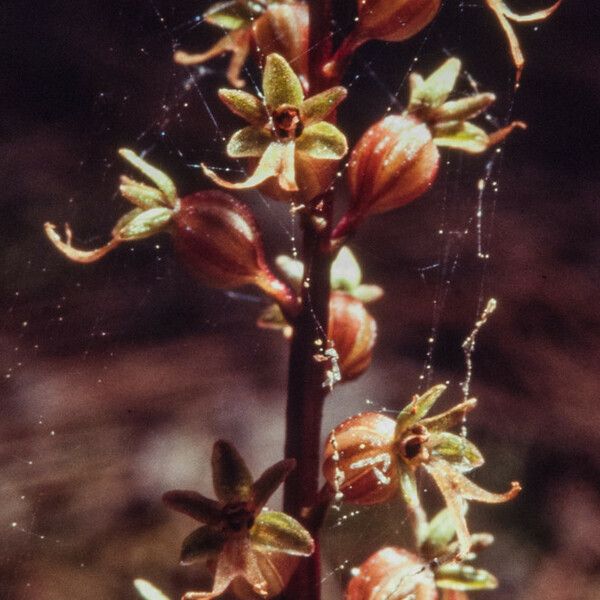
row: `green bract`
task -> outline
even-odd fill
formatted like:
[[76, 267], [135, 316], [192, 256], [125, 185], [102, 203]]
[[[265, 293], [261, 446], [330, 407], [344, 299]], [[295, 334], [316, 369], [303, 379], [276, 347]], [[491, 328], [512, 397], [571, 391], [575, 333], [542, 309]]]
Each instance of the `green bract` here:
[[254, 591], [262, 596], [267, 596], [271, 582], [261, 566], [267, 561], [271, 569], [274, 563], [271, 559], [273, 554], [287, 555], [291, 557], [308, 556], [313, 552], [314, 544], [310, 534], [293, 518], [283, 513], [264, 509], [265, 503], [295, 466], [295, 460], [282, 460], [265, 471], [257, 480], [253, 479], [245, 463], [234, 447], [229, 442], [219, 441], [214, 444], [212, 456], [213, 486], [218, 500], [211, 500], [196, 492], [178, 490], [167, 492], [163, 497], [164, 502], [170, 507], [205, 524], [189, 535], [182, 544], [181, 563], [186, 564], [200, 560], [216, 560], [215, 578], [212, 591], [202, 594], [203, 598], [213, 598], [221, 595], [237, 577], [245, 579]]
[[227, 153], [231, 158], [256, 158], [258, 162], [254, 173], [243, 182], [232, 183], [221, 178], [213, 171], [202, 164], [204, 172], [216, 184], [229, 189], [245, 189], [257, 187], [271, 178], [275, 178], [279, 188], [285, 192], [299, 192], [296, 174], [298, 164], [305, 164], [308, 159], [313, 170], [319, 171], [319, 163], [331, 163], [340, 160], [348, 150], [346, 138], [339, 129], [325, 120], [346, 96], [345, 87], [334, 87], [305, 100], [300, 79], [285, 59], [274, 52], [267, 57], [263, 77], [263, 100], [240, 90], [222, 89], [218, 95], [232, 112], [245, 119], [250, 125], [234, 133], [228, 142]]

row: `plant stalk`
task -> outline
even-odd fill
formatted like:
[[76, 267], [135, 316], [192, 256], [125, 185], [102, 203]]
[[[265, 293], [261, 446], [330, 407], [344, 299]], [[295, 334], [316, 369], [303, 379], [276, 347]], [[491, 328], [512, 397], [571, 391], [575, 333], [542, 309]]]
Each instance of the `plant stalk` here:
[[[320, 446], [323, 404], [329, 389], [323, 386], [327, 363], [314, 359], [327, 342], [328, 314], [329, 310], [331, 253], [330, 247], [333, 195], [329, 192], [314, 199], [302, 217], [304, 274], [301, 311], [294, 321], [294, 332], [291, 345], [289, 362], [285, 454], [286, 458], [296, 458], [297, 467], [287, 478], [284, 489], [284, 511], [304, 523], [315, 540], [315, 552], [311, 557], [301, 560], [298, 568], [283, 594], [285, 600], [319, 600], [321, 595], [319, 531], [320, 523], [310, 518], [310, 511], [319, 504], [319, 479], [321, 450]], [[318, 93], [328, 85], [321, 69], [331, 56], [331, 0], [309, 0], [310, 35], [309, 78], [311, 95]]]

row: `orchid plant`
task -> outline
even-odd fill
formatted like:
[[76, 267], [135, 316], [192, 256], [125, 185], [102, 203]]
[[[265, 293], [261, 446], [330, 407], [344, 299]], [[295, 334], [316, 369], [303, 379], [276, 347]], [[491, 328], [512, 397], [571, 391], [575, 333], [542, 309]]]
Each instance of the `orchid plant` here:
[[[512, 500], [521, 489], [515, 481], [504, 494], [485, 491], [466, 476], [485, 462], [482, 453], [464, 432], [456, 432], [478, 401], [470, 397], [433, 417], [429, 413], [447, 387], [439, 384], [416, 396], [393, 418], [373, 411], [349, 417], [329, 433], [321, 462], [321, 417], [325, 399], [335, 386], [360, 377], [371, 363], [379, 329], [368, 305], [384, 295], [381, 286], [363, 283], [358, 260], [347, 245], [366, 220], [427, 196], [437, 176], [441, 153], [451, 151], [482, 155], [524, 124], [517, 120], [491, 133], [476, 123], [496, 100], [491, 91], [464, 95], [454, 92], [463, 66], [457, 57], [446, 58], [430, 75], [411, 73], [405, 110], [374, 122], [355, 144], [350, 144], [335, 111], [349, 93], [342, 80], [356, 50], [372, 39], [398, 43], [418, 35], [436, 18], [441, 0], [357, 0], [355, 26], [335, 50], [332, 45], [330, 0], [227, 0], [214, 4], [204, 15], [205, 22], [222, 28], [225, 34], [211, 49], [196, 55], [178, 50], [174, 61], [190, 67], [224, 53], [232, 54], [226, 77], [231, 87], [218, 90], [220, 101], [248, 124], [231, 135], [225, 150], [228, 158], [243, 162], [249, 173], [242, 181], [230, 181], [203, 164], [203, 175], [218, 188], [181, 193], [171, 177], [134, 150], [121, 148], [120, 155], [145, 181], [122, 175], [118, 191], [133, 206], [118, 220], [107, 243], [95, 249], [79, 248], [68, 224], [63, 237], [51, 222], [44, 227], [51, 243], [68, 259], [82, 263], [95, 262], [121, 245], [166, 233], [171, 235], [176, 253], [195, 279], [209, 286], [226, 290], [253, 284], [268, 298], [257, 319], [258, 326], [281, 331], [290, 344], [285, 456], [255, 480], [232, 443], [216, 441], [211, 458], [216, 501], [197, 492], [177, 490], [164, 493], [165, 504], [203, 524], [183, 541], [180, 559], [184, 565], [203, 561], [215, 577], [211, 590], [182, 592], [184, 600], [217, 598], [228, 592], [239, 598], [319, 599], [321, 592], [319, 536], [328, 507], [342, 503], [365, 505], [398, 502], [405, 507], [414, 540], [395, 539], [353, 569], [345, 591], [345, 600], [465, 599], [468, 591], [494, 588], [499, 583], [492, 574], [469, 564], [493, 539], [490, 534], [471, 534], [467, 522], [468, 502], [498, 503]], [[230, 192], [257, 188], [269, 198], [288, 203], [292, 213], [299, 215], [303, 236], [302, 257], [278, 256], [271, 262], [264, 249], [259, 225], [248, 205]], [[503, 0], [484, 0], [499, 20], [508, 38], [518, 81], [525, 60], [510, 22], [535, 22], [549, 17], [561, 3], [525, 16], [512, 12]], [[421, 474], [435, 482], [446, 507], [430, 520], [422, 498]], [[243, 90], [242, 66], [252, 54], [262, 69], [262, 92], [257, 96]], [[147, 600], [168, 599], [152, 583], [139, 578], [134, 587]], [[268, 499], [280, 485], [284, 485], [283, 512], [266, 509]], [[345, 190], [348, 204], [336, 222], [333, 205]], [[326, 483], [319, 487], [321, 466]]]

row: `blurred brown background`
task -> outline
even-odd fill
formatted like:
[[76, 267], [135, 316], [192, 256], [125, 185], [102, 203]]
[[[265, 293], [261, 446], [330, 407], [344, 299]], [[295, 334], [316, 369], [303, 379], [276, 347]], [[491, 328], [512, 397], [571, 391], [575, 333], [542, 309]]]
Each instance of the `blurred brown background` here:
[[[126, 204], [114, 194], [121, 165], [115, 151], [123, 144], [142, 151], [173, 175], [183, 193], [208, 186], [193, 164], [224, 164], [221, 139], [239, 124], [216, 100], [224, 60], [214, 61], [199, 75], [171, 64], [173, 45], [201, 50], [219, 35], [196, 19], [208, 3], [188, 0], [59, 0], [37, 3], [24, 1], [3, 6], [1, 124], [2, 230], [1, 422], [0, 599], [107, 600], [135, 597], [130, 581], [138, 575], [153, 580], [174, 598], [185, 589], [201, 589], [210, 583], [203, 568], [177, 567], [178, 545], [194, 524], [188, 519], [170, 514], [159, 503], [163, 490], [186, 486], [211, 494], [207, 458], [217, 436], [234, 440], [256, 473], [282, 455], [286, 344], [276, 335], [253, 327], [261, 302], [252, 290], [228, 295], [197, 286], [174, 260], [168, 238], [159, 238], [119, 249], [99, 264], [83, 267], [69, 263], [52, 250], [42, 232], [43, 221], [71, 222], [80, 241], [91, 246], [101, 243]], [[525, 490], [510, 506], [471, 508], [473, 528], [494, 531], [498, 541], [479, 561], [501, 578], [502, 586], [486, 598], [539, 600], [600, 598], [600, 446], [598, 272], [598, 136], [600, 49], [594, 2], [567, 0], [552, 20], [538, 27], [518, 27], [528, 61], [520, 91], [514, 96], [505, 39], [484, 3], [449, 0], [429, 33], [403, 45], [373, 43], [361, 51], [347, 76], [353, 91], [339, 115], [352, 140], [388, 107], [391, 93], [405, 99], [404, 76], [416, 55], [423, 73], [440, 63], [447, 52], [460, 56], [481, 87], [499, 94], [493, 115], [502, 122], [509, 112], [529, 123], [529, 131], [516, 133], [491, 165], [490, 185], [483, 199], [482, 239], [490, 260], [477, 259], [476, 222], [467, 236], [458, 234], [477, 212], [476, 180], [484, 174], [488, 158], [449, 157], [432, 192], [404, 210], [370, 221], [352, 244], [364, 267], [365, 281], [384, 285], [387, 296], [372, 308], [382, 331], [372, 368], [361, 380], [336, 389], [326, 409], [325, 430], [359, 409], [398, 409], [418, 387], [431, 329], [433, 300], [442, 301], [433, 356], [434, 380], [452, 381], [445, 403], [458, 399], [465, 366], [460, 345], [476, 320], [480, 302], [494, 295], [500, 308], [478, 338], [472, 391], [482, 400], [469, 422], [469, 433], [489, 459], [475, 480], [497, 491], [519, 478]], [[328, 523], [325, 568], [327, 598], [336, 598], [345, 572], [383, 544], [402, 543], [403, 512], [386, 507]], [[250, 194], [245, 197], [256, 212], [271, 253], [291, 252], [293, 226], [286, 209]], [[344, 32], [353, 16], [339, 0], [339, 29]], [[514, 10], [538, 9], [544, 3], [512, 0]], [[221, 131], [216, 132], [207, 104]]]

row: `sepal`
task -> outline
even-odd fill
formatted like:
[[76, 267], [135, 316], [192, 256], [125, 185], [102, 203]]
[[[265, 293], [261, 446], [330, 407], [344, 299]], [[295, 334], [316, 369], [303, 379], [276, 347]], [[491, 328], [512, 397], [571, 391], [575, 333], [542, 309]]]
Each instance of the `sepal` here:
[[308, 531], [293, 518], [284, 513], [275, 511], [263, 511], [256, 519], [255, 523], [250, 532], [250, 538], [254, 547], [264, 552], [278, 552], [294, 556], [310, 556], [314, 550], [314, 542]]

